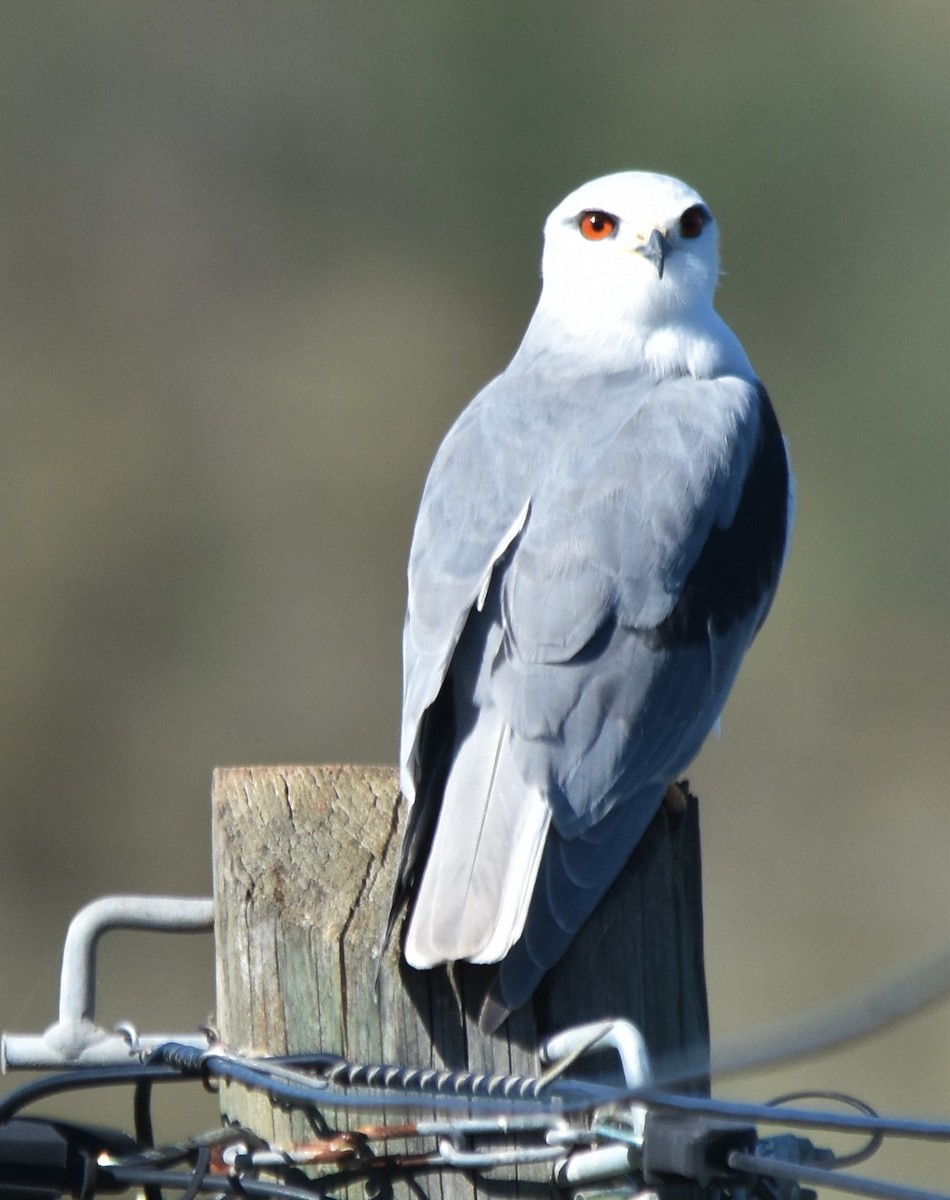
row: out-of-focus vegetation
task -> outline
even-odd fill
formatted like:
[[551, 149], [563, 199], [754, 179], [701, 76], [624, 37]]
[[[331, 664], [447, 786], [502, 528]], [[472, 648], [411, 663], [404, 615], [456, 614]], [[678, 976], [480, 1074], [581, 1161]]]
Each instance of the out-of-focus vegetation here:
[[[633, 166], [678, 173], [703, 192], [721, 219], [725, 272], [719, 300], [770, 388], [792, 446], [800, 488], [799, 520], [784, 589], [725, 715], [723, 740], [708, 748], [690, 775], [704, 802], [708, 962], [715, 1033], [726, 1036], [835, 998], [947, 944], [950, 906], [947, 717], [950, 698], [950, 302], [950, 7], [945, 0], [787, 0], [356, 4], [268, 2], [42, 5], [25, 0], [0, 15], [0, 563], [0, 659], [0, 1027], [33, 1030], [53, 1020], [60, 939], [70, 913], [94, 895], [123, 890], [206, 893], [210, 888], [208, 788], [215, 763], [395, 759], [404, 560], [421, 483], [440, 436], [476, 389], [507, 362], [536, 300], [540, 226], [549, 208], [585, 177]], [[950, 1114], [947, 1004], [877, 1042], [727, 1089], [756, 1097], [803, 1083], [856, 1089], [889, 1110]], [[104, 948], [100, 1017], [189, 1029], [213, 1006], [211, 946], [204, 938], [165, 949], [121, 935]], [[897, 1148], [877, 1169], [922, 1184], [947, 1182], [947, 1153]]]

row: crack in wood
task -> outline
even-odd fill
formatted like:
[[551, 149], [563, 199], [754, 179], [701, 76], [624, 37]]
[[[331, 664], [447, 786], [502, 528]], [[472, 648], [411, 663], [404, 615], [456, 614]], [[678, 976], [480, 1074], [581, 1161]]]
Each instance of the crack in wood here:
[[[694, 1047], [706, 1036], [697, 806], [691, 797], [685, 814], [673, 821], [661, 813], [637, 854], [528, 1007], [513, 1016], [498, 1036], [483, 1038], [471, 1016], [461, 1010], [444, 970], [410, 971], [393, 944], [379, 960], [379, 1001], [373, 995], [375, 956], [390, 900], [404, 806], [394, 768], [294, 767], [236, 768], [215, 773], [214, 859], [219, 1033], [224, 1041], [275, 1054], [285, 1049], [341, 1051], [354, 1059], [530, 1075], [540, 1073], [536, 1049], [544, 1036], [568, 1025], [621, 1015], [638, 1023], [655, 1058]], [[230, 1116], [274, 1143], [294, 1140], [294, 1126], [289, 1115], [236, 1087], [222, 1097]], [[440, 1200], [469, 1200], [487, 1194], [472, 1180], [447, 1174], [430, 1182]], [[523, 1199], [539, 1193], [540, 1175], [525, 1171], [506, 1184], [505, 1196]], [[478, 988], [475, 978], [462, 980], [464, 1007]], [[332, 1118], [344, 1129], [352, 1118], [342, 1112]], [[248, 1046], [251, 1030], [267, 1043]]]

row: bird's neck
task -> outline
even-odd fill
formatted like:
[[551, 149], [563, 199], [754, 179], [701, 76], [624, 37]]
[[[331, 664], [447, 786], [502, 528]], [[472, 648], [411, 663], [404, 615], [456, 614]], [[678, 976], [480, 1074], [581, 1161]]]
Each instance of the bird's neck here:
[[648, 325], [635, 320], [606, 322], [573, 318], [568, 323], [540, 304], [530, 323], [512, 364], [559, 375], [624, 372], [639, 372], [657, 379], [687, 375], [697, 378], [715, 378], [726, 374], [754, 379], [754, 372], [740, 343], [732, 331], [711, 307], [695, 312], [678, 312]]

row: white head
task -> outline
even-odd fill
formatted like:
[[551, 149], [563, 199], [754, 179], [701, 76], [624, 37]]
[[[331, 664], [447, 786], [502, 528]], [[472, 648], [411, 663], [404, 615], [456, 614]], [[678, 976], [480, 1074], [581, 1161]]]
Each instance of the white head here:
[[696, 192], [674, 177], [644, 172], [623, 172], [593, 180], [576, 189], [555, 208], [545, 224], [542, 266], [543, 288], [529, 340], [578, 349], [580, 345], [612, 362], [639, 356], [660, 374], [687, 368], [701, 374], [747, 362], [735, 338], [713, 311], [713, 297], [719, 274], [718, 230], [710, 209]]

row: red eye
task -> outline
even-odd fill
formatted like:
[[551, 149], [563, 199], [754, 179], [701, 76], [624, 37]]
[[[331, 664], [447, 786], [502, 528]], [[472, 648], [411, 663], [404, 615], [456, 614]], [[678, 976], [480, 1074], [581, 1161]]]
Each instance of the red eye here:
[[591, 241], [601, 241], [613, 236], [616, 232], [618, 224], [617, 218], [605, 212], [597, 210], [589, 210], [580, 215], [578, 226], [583, 237]]
[[679, 229], [681, 237], [691, 239], [698, 237], [710, 219], [710, 215], [707, 209], [702, 205], [695, 205], [682, 212], [679, 223]]

